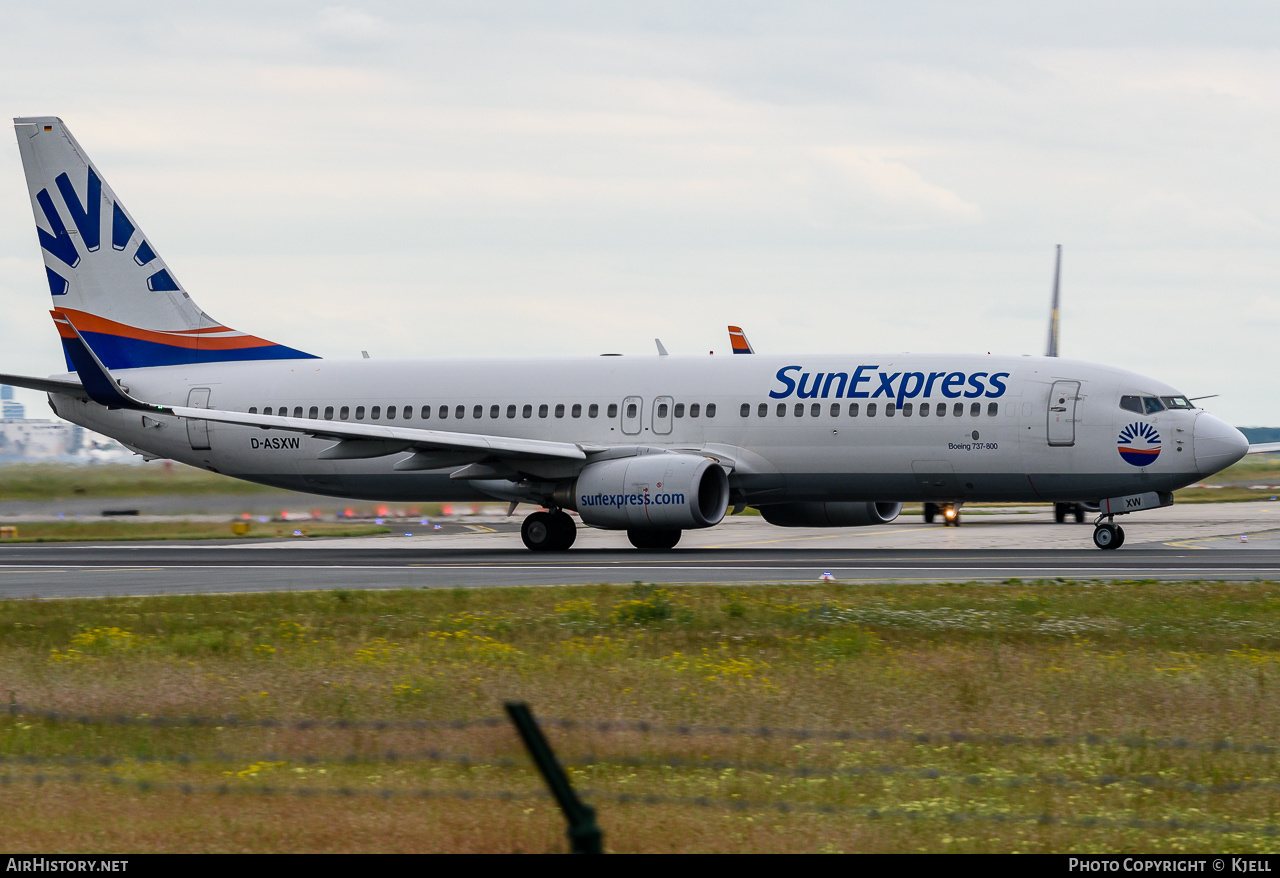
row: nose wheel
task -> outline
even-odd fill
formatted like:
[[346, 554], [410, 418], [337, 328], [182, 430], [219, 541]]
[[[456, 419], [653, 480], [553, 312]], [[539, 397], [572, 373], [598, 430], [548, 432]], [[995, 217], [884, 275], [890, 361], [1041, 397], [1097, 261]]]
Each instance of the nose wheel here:
[[1098, 549], [1109, 550], [1118, 549], [1123, 543], [1125, 538], [1123, 528], [1111, 523], [1100, 523], [1095, 528], [1093, 535], [1093, 540]]
[[535, 512], [528, 516], [522, 524], [521, 531], [522, 540], [528, 549], [535, 552], [550, 551], [564, 551], [570, 548], [576, 539], [576, 525], [570, 516], [560, 509], [547, 512]]

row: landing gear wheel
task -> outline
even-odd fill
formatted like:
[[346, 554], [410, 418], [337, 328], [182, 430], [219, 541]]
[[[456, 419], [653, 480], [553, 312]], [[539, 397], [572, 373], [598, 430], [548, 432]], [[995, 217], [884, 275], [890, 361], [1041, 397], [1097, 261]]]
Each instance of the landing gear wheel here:
[[[1059, 503], [1055, 503], [1054, 512], [1055, 522], [1059, 524], [1064, 523], [1066, 519], [1068, 507], [1071, 504]], [[1081, 515], [1078, 511], [1076, 514]]]
[[1094, 529], [1093, 540], [1098, 549], [1111, 550], [1119, 548], [1124, 538], [1122, 529], [1112, 524], [1100, 524]]
[[540, 512], [535, 512], [526, 517], [521, 528], [521, 534], [522, 540], [528, 549], [535, 552], [550, 551], [555, 548], [555, 533], [557, 529], [554, 519], [550, 513]]
[[923, 519], [926, 524], [932, 524], [938, 512], [937, 504], [926, 502], [923, 508]]
[[646, 549], [667, 550], [673, 548], [680, 540], [682, 533], [680, 529], [660, 530], [652, 530], [630, 529], [626, 532], [629, 540], [636, 549]]
[[557, 511], [550, 514], [555, 539], [553, 549], [559, 551], [568, 550], [576, 540], [576, 526], [572, 518], [566, 513], [562, 511]]
[[1084, 523], [1086, 516], [1084, 506], [1079, 503], [1073, 504], [1074, 519], [1076, 523]]

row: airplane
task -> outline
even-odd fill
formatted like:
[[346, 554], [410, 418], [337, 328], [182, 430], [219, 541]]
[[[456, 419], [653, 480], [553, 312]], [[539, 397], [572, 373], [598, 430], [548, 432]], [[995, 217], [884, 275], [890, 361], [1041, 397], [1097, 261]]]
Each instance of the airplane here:
[[15, 118], [15, 128], [68, 372], [48, 377], [0, 375], [1, 382], [46, 392], [56, 415], [117, 440], [147, 458], [164, 458], [266, 485], [349, 498], [427, 502], [497, 500], [540, 507], [521, 522], [522, 542], [533, 551], [563, 551], [574, 543], [578, 525], [622, 531], [637, 549], [671, 549], [685, 531], [718, 525], [730, 507], [757, 507], [767, 522], [784, 527], [851, 527], [890, 523], [907, 501], [1097, 502], [1093, 544], [1112, 551], [1125, 541], [1115, 516], [1171, 505], [1174, 492], [1277, 442], [1251, 449], [1241, 432], [1193, 404], [1173, 385], [1124, 369], [1059, 358], [897, 353], [724, 357], [574, 357], [393, 360], [329, 359], [227, 327], [202, 311], [60, 118]]

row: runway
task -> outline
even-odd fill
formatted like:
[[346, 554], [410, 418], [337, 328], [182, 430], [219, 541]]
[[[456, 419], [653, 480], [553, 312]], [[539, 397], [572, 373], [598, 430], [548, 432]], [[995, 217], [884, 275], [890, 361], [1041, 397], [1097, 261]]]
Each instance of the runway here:
[[389, 536], [315, 540], [0, 545], [0, 597], [14, 599], [332, 589], [508, 586], [595, 583], [718, 583], [813, 582], [825, 576], [844, 582], [982, 581], [1054, 579], [1280, 580], [1280, 503], [1189, 505], [1132, 516], [1125, 520], [1126, 545], [1115, 552], [1093, 549], [1088, 525], [1055, 525], [1044, 508], [967, 510], [962, 528], [945, 528], [908, 519], [877, 527], [852, 529], [777, 529], [756, 518], [733, 518], [709, 530], [687, 533], [680, 546], [668, 553], [631, 550], [622, 534], [581, 528], [577, 545], [567, 553], [533, 555], [520, 545], [517, 520], [462, 520], [439, 528], [415, 524]]

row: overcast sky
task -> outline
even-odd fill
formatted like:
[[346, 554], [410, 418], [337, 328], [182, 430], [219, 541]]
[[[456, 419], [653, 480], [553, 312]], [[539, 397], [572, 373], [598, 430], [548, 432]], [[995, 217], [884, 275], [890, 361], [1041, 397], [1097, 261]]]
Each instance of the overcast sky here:
[[[1055, 243], [1064, 245], [1062, 354], [1131, 368], [1173, 383], [1237, 425], [1279, 424], [1280, 252], [1280, 6], [1272, 3], [776, 2], [481, 2], [322, 4], [227, 1], [194, 11], [169, 2], [65, 3], [0, 4], [0, 95], [8, 114], [61, 116], [190, 294], [222, 323], [327, 357], [598, 354], [652, 355], [655, 335], [674, 353], [728, 352], [725, 324], [741, 324], [758, 352], [1043, 352]], [[0, 371], [46, 374], [64, 370], [16, 144], [11, 135], [0, 164]]]

